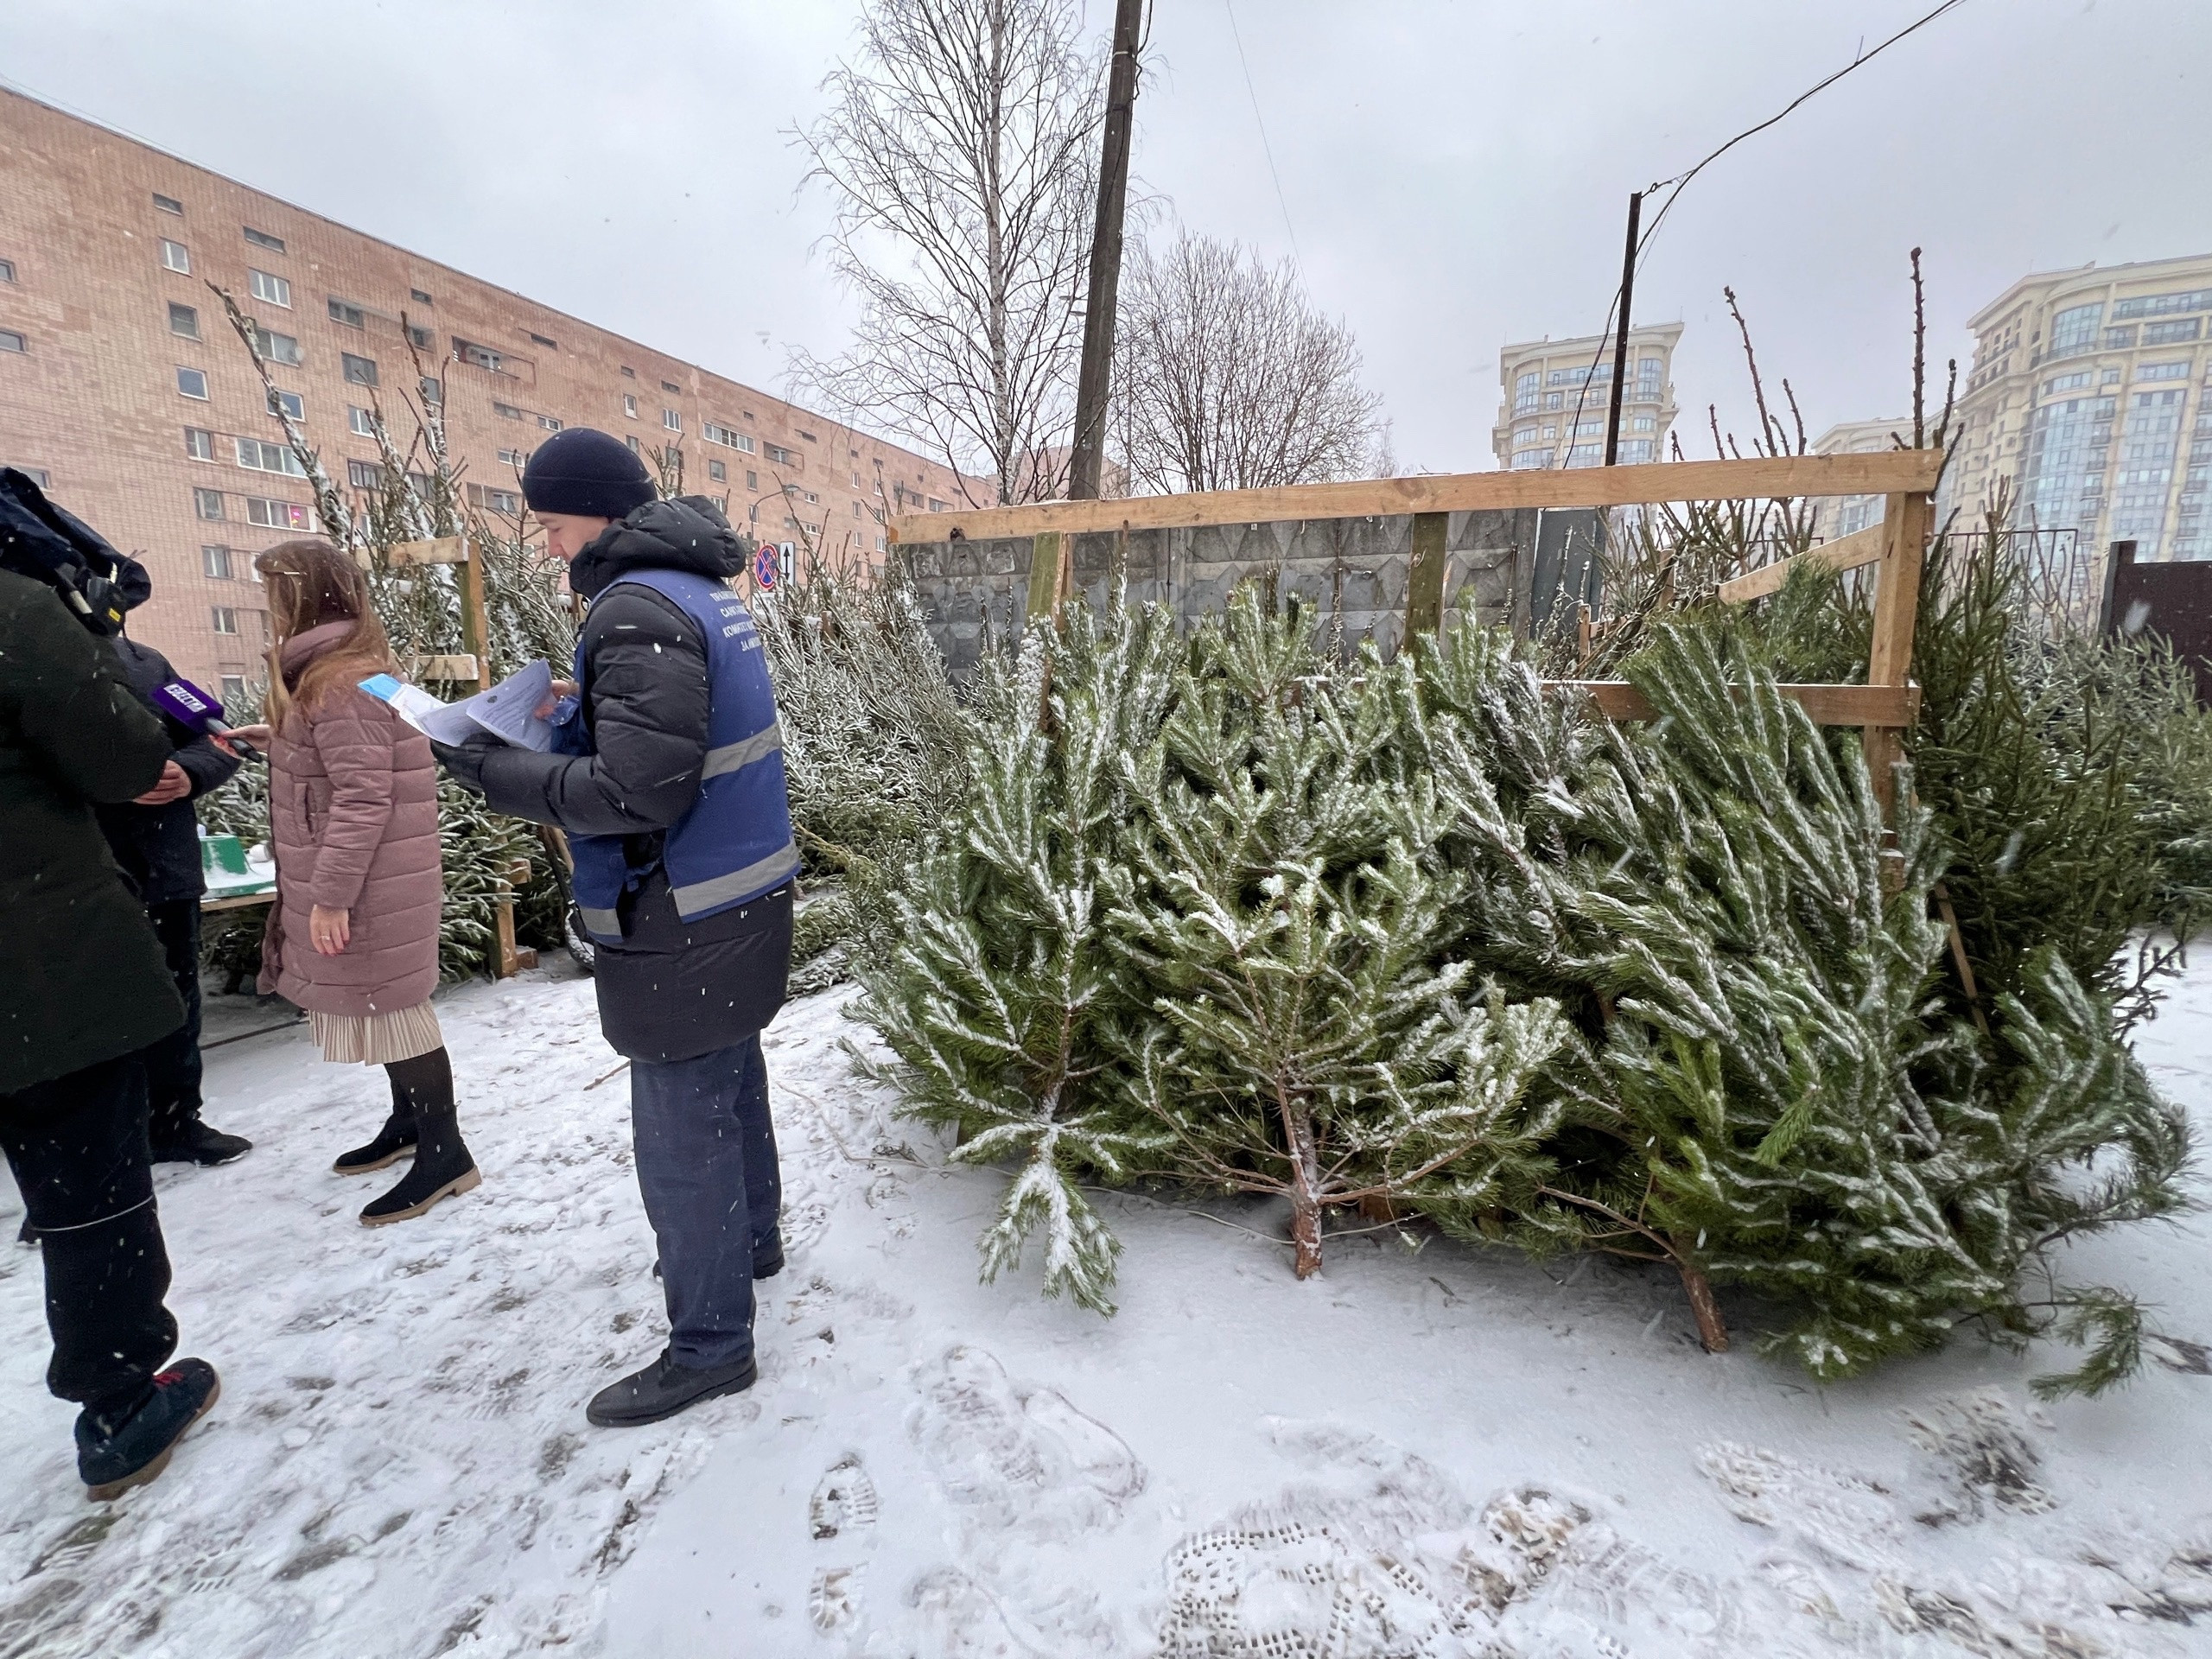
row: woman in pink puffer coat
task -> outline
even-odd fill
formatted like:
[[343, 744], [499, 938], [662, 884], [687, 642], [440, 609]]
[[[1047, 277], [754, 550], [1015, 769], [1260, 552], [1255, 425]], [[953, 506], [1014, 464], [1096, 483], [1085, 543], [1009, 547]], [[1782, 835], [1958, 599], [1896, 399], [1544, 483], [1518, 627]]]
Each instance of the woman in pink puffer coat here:
[[298, 539], [266, 550], [255, 561], [267, 588], [272, 638], [268, 726], [239, 734], [266, 743], [278, 892], [265, 935], [259, 989], [276, 992], [304, 1009], [327, 1061], [384, 1065], [391, 1081], [391, 1114], [374, 1140], [338, 1158], [335, 1171], [352, 1175], [383, 1168], [413, 1151], [413, 1166], [396, 1187], [364, 1208], [359, 1219], [370, 1226], [418, 1217], [443, 1198], [476, 1188], [481, 1177], [458, 1130], [450, 1064], [430, 998], [436, 983], [442, 887], [435, 769], [427, 739], [357, 683], [392, 667], [389, 644], [371, 605], [365, 580], [350, 556], [326, 542]]

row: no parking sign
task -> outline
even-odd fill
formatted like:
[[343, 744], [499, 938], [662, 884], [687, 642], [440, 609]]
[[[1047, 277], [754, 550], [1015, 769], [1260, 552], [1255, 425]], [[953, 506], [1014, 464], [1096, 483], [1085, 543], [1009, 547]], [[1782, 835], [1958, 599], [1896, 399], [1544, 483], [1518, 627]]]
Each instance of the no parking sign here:
[[764, 591], [773, 591], [778, 585], [781, 574], [781, 560], [779, 549], [772, 543], [761, 543], [757, 549], [753, 564], [753, 573], [759, 587]]

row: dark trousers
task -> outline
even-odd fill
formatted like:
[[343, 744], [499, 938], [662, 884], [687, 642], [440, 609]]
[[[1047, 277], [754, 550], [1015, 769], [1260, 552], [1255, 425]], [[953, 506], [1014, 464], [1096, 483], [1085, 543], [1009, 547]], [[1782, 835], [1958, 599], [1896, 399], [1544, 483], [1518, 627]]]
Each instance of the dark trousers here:
[[163, 1303], [171, 1274], [155, 1204], [148, 1154], [145, 1082], [140, 1055], [116, 1058], [0, 1097], [0, 1139], [42, 1249], [48, 1319], [54, 1344], [48, 1385], [55, 1396], [97, 1408], [135, 1400], [176, 1347], [177, 1326]]
[[201, 998], [199, 979], [201, 918], [200, 900], [196, 897], [149, 905], [146, 910], [187, 1012], [182, 1027], [141, 1052], [146, 1076], [150, 1140], [157, 1146], [175, 1142], [199, 1117], [202, 1108]]
[[658, 1244], [673, 1357], [681, 1364], [706, 1370], [751, 1356], [754, 1301], [752, 1270], [755, 1249], [774, 1247], [781, 1192], [763, 1058], [757, 1033], [742, 1042], [684, 1062], [632, 1062], [631, 1075], [636, 1167], [645, 1209]]

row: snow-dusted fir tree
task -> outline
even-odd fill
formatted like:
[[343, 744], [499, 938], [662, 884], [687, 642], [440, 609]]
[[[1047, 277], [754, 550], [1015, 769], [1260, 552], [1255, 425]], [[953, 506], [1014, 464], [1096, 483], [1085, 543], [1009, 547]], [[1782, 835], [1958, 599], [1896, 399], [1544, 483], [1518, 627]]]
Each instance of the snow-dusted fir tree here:
[[1377, 776], [1371, 760], [1392, 739], [1393, 697], [1377, 663], [1351, 677], [1322, 662], [1304, 607], [1270, 616], [1249, 587], [1235, 597], [1224, 624], [1202, 627], [1182, 670], [1173, 712], [1155, 743], [1132, 760], [1129, 854], [1108, 874], [1115, 896], [1110, 937], [1152, 990], [1148, 1016], [1123, 1043], [1128, 1095], [1155, 1147], [1154, 1168], [1198, 1184], [1287, 1198], [1300, 1278], [1319, 1268], [1326, 1211], [1368, 1199], [1407, 1202], [1420, 1195], [1492, 1209], [1518, 1199], [1539, 1179], [1537, 1150], [1559, 1116], [1533, 1102], [1531, 1083], [1566, 1037], [1554, 1004], [1541, 999], [1510, 1007], [1481, 993], [1466, 964], [1445, 949], [1466, 894], [1464, 879], [1426, 856], [1441, 825], [1427, 791]]
[[1018, 1171], [982, 1244], [986, 1278], [1018, 1264], [1026, 1238], [1043, 1230], [1045, 1289], [1108, 1312], [1118, 1244], [1079, 1188], [1086, 1173], [1119, 1179], [1143, 1138], [1132, 1134], [1103, 1037], [1140, 1006], [1133, 975], [1104, 945], [1103, 878], [1116, 860], [1128, 807], [1121, 761], [1154, 741], [1173, 692], [1177, 645], [1171, 619], [1157, 609], [1096, 617], [1076, 608], [1058, 636], [1032, 632], [1017, 668], [985, 667], [970, 757], [971, 804], [914, 864], [892, 897], [893, 925], [883, 954], [862, 963], [863, 1013], [897, 1055], [896, 1075], [916, 1116], [964, 1136], [954, 1157], [968, 1163], [1018, 1160]]

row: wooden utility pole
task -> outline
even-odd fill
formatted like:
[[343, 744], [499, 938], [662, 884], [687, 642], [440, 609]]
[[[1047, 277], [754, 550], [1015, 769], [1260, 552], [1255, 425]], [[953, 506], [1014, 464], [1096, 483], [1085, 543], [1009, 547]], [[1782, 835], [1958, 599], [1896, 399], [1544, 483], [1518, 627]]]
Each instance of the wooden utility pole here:
[[1626, 242], [1619, 302], [1604, 462], [1608, 467], [1617, 464], [1627, 366], [1633, 286], [1637, 253], [1642, 192], [1634, 192], [1629, 198]]
[[1138, 51], [1144, 0], [1117, 0], [1102, 154], [1096, 217], [1090, 259], [1068, 494], [1071, 499], [1099, 499], [1114, 346], [1134, 105], [1137, 87]]

